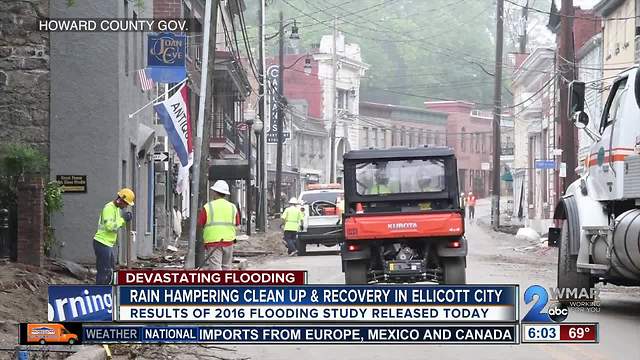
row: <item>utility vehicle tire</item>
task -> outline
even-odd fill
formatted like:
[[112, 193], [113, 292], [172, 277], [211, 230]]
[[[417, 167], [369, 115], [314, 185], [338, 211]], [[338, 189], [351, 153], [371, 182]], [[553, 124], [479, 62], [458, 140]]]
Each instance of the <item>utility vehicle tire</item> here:
[[364, 260], [352, 260], [346, 261], [344, 263], [345, 285], [352, 285], [367, 284], [368, 282], [367, 276], [368, 270], [368, 261]]
[[586, 290], [593, 288], [594, 282], [590, 274], [577, 271], [577, 255], [572, 257], [569, 253], [569, 236], [568, 221], [564, 220], [561, 231], [561, 237], [558, 249], [558, 261], [557, 284], [557, 288], [567, 288], [588, 289]]
[[72, 338], [73, 339], [69, 339], [68, 344], [71, 345], [75, 344], [76, 340]]
[[46, 343], [45, 339], [40, 339], [39, 342], [40, 345], [45, 345]]
[[448, 285], [461, 285], [466, 284], [466, 261], [465, 257], [452, 257], [448, 258], [442, 258], [441, 260], [443, 271], [443, 284]]
[[296, 245], [297, 255], [300, 256], [305, 256], [306, 254], [306, 244], [302, 238], [301, 240], [298, 236], [298, 238], [296, 238]]

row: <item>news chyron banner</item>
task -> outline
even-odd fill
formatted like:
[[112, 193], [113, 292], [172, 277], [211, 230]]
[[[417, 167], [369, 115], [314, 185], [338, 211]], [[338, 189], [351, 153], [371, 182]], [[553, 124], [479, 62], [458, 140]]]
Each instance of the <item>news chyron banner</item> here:
[[256, 322], [278, 323], [303, 322], [336, 322], [340, 321], [359, 322], [367, 321], [396, 323], [400, 321], [422, 322], [426, 321], [447, 322], [494, 322], [517, 321], [516, 292], [514, 287], [498, 286], [443, 287], [439, 286], [388, 286], [382, 285], [352, 286], [306, 285], [302, 286], [237, 286], [219, 287], [191, 286], [121, 286], [117, 288], [118, 309], [115, 320], [131, 322]]
[[[116, 285], [112, 287], [70, 286], [50, 290], [50, 322], [81, 321], [80, 328], [72, 326], [75, 337], [67, 339], [54, 334], [67, 334], [70, 330], [47, 329], [41, 323], [24, 330], [24, 336], [33, 342], [65, 341], [86, 344], [121, 343], [141, 343], [314, 344], [434, 344], [457, 343], [484, 344], [516, 344], [520, 342], [518, 296], [518, 285], [479, 285], [457, 286], [419, 285], [308, 285], [306, 271], [234, 271], [132, 270], [117, 272]], [[51, 339], [41, 337], [42, 333], [51, 333]]]

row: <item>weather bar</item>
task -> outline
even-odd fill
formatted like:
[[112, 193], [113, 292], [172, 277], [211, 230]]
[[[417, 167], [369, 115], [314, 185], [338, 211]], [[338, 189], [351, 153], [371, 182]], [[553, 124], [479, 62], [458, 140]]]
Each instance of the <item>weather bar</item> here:
[[521, 338], [523, 343], [599, 343], [599, 323], [573, 323], [551, 324], [541, 324], [523, 323]]

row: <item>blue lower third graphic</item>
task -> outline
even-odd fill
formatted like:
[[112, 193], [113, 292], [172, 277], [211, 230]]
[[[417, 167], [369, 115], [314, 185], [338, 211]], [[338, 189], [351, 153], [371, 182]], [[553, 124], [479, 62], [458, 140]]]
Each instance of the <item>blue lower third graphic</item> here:
[[112, 286], [88, 285], [50, 285], [48, 288], [48, 320], [51, 322], [112, 322]]

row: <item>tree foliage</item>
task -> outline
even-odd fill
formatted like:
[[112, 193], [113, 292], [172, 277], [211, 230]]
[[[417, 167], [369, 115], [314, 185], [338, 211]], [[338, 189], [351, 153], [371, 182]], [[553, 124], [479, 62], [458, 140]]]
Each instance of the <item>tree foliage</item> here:
[[[315, 43], [319, 43], [322, 36], [331, 34], [332, 21], [336, 16], [339, 30], [345, 35], [347, 42], [359, 44], [364, 62], [371, 65], [361, 86], [363, 100], [419, 106], [427, 99], [458, 99], [476, 102], [480, 106], [488, 107], [492, 103], [495, 41], [495, 0], [363, 0], [348, 2], [341, 0], [329, 0], [320, 2], [311, 0], [275, 0], [267, 8], [268, 35], [277, 32], [278, 12], [282, 9], [286, 22], [294, 18], [298, 23], [303, 44], [308, 49]], [[277, 42], [272, 40], [267, 49], [273, 55], [277, 49]], [[257, 14], [257, 4], [251, 4], [246, 14]]]

